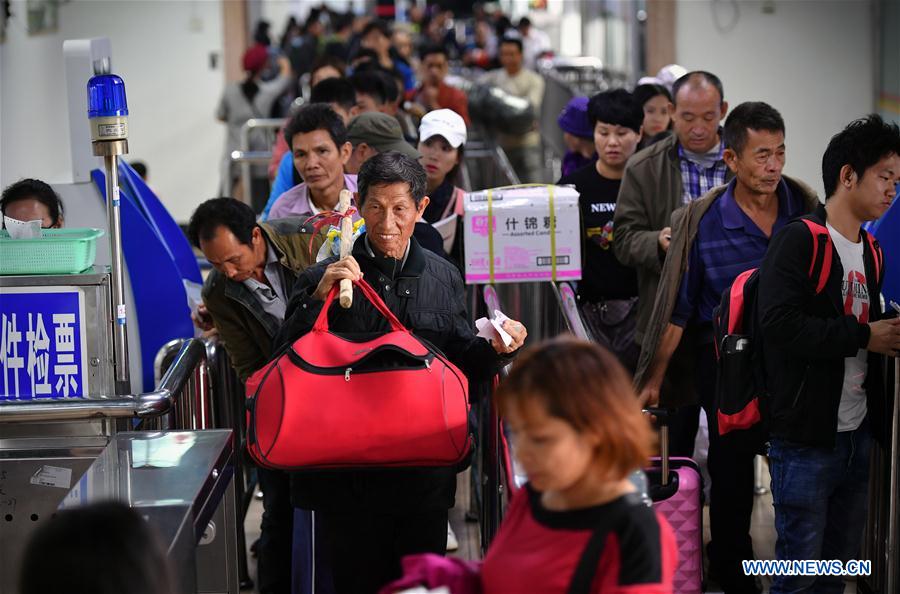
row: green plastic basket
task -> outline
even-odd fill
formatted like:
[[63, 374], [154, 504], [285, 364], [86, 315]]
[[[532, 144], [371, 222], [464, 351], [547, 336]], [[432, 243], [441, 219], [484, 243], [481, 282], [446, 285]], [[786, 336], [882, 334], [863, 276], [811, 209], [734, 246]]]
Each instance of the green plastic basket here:
[[41, 238], [27, 239], [11, 239], [7, 230], [0, 230], [0, 275], [27, 275], [70, 274], [82, 272], [93, 265], [96, 254], [96, 240], [104, 234], [104, 230], [89, 228], [73, 228], [71, 229], [43, 229]]

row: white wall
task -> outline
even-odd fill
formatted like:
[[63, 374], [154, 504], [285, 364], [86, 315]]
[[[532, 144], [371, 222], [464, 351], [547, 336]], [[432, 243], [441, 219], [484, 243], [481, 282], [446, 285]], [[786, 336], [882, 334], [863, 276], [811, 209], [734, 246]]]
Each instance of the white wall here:
[[0, 183], [3, 187], [23, 177], [38, 177], [50, 182], [71, 181], [62, 45], [64, 40], [106, 36], [112, 41], [113, 71], [125, 80], [129, 109], [129, 159], [142, 159], [149, 167], [150, 183], [176, 220], [184, 223], [198, 203], [216, 194], [219, 178], [219, 165], [224, 143], [225, 127], [214, 119], [214, 111], [223, 87], [222, 64], [210, 69], [210, 53], [222, 54], [221, 2], [199, 0], [170, 2], [159, 0], [75, 0], [59, 8], [59, 31], [30, 37], [25, 30], [25, 1], [12, 0], [13, 16], [7, 24], [6, 41], [0, 47]]
[[[780, 111], [786, 123], [787, 164], [784, 172], [810, 183], [822, 197], [821, 158], [829, 139], [849, 122], [874, 110], [874, 25], [870, 0], [743, 0], [692, 0], [677, 2], [676, 61], [689, 69], [709, 70], [722, 78], [727, 101], [733, 106], [751, 100], [765, 101]], [[736, 13], [738, 17], [730, 31], [717, 30], [715, 16], [722, 27], [730, 25]], [[763, 6], [774, 7], [774, 14], [763, 13]]]
[[290, 16], [297, 18], [299, 22], [303, 23], [309, 14], [311, 9], [324, 5], [333, 10], [344, 12], [350, 10], [358, 11], [362, 9], [360, 0], [258, 0], [260, 4], [260, 16], [271, 24], [270, 33], [273, 43], [277, 44], [284, 31], [285, 26]]

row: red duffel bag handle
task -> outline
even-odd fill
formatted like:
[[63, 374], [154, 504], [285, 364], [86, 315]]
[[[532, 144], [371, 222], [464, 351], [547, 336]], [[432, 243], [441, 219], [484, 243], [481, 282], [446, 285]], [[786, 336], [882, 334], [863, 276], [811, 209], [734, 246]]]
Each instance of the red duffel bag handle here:
[[[374, 289], [363, 279], [359, 281], [353, 281], [353, 284], [359, 288], [362, 293], [368, 300], [388, 321], [393, 331], [409, 332], [405, 327], [388, 307]], [[336, 297], [339, 293], [339, 283], [335, 282], [327, 297], [312, 329], [315, 332], [329, 332], [328, 312]]]

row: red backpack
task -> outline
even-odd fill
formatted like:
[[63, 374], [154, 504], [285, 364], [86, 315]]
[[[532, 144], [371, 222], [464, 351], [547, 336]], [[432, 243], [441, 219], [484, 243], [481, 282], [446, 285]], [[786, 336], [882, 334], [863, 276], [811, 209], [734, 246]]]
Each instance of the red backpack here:
[[328, 327], [328, 311], [338, 291], [337, 284], [330, 293], [311, 331], [294, 342], [286, 352], [247, 380], [248, 450], [255, 461], [266, 468], [297, 470], [328, 468], [419, 467], [455, 466], [467, 457], [472, 441], [468, 427], [468, 386], [466, 377], [439, 350], [406, 329], [366, 281], [358, 281], [356, 298], [366, 298], [389, 322], [392, 330], [374, 338], [335, 335]]
[[[722, 301], [713, 312], [713, 323], [718, 371], [716, 379], [715, 409], [719, 435], [740, 431], [752, 432], [759, 445], [765, 441], [765, 381], [762, 355], [756, 336], [758, 325], [756, 303], [759, 286], [759, 268], [752, 268], [738, 275], [730, 286], [722, 292]], [[812, 235], [813, 245], [812, 259], [809, 264], [809, 279], [815, 281], [816, 296], [824, 290], [831, 271], [834, 248], [827, 227], [808, 219], [799, 219], [804, 222]], [[860, 231], [875, 259], [875, 283], [880, 281], [882, 260], [881, 250], [872, 236], [864, 230]]]
[[[720, 436], [736, 431], [756, 431], [758, 439], [764, 442], [765, 396], [764, 366], [756, 335], [758, 331], [757, 302], [759, 276], [758, 267], [741, 273], [723, 293], [721, 301], [713, 312], [713, 324], [718, 371], [716, 386], [715, 403], [718, 431]], [[823, 291], [830, 275], [833, 258], [833, 242], [826, 227], [803, 217], [813, 241], [813, 251], [808, 273], [810, 279], [815, 281], [815, 291], [817, 295]], [[870, 233], [860, 230], [875, 257], [876, 283], [881, 270], [881, 253]]]

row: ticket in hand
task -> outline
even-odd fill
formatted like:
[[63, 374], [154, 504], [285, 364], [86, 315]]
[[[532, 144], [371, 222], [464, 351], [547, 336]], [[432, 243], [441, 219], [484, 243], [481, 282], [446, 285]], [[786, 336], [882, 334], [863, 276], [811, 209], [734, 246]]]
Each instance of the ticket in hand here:
[[498, 310], [494, 310], [494, 316], [489, 320], [484, 317], [477, 319], [475, 325], [478, 331], [477, 336], [484, 338], [489, 341], [496, 340], [501, 340], [505, 346], [509, 347], [513, 341], [512, 337], [502, 328], [502, 324], [509, 319], [504, 313]]

